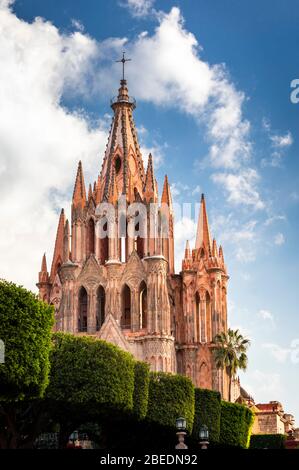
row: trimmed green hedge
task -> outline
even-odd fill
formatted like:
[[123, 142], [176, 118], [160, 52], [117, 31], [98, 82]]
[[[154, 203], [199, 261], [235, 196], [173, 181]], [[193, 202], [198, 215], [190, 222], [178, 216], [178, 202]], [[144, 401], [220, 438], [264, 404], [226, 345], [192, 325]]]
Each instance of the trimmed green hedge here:
[[221, 396], [219, 392], [214, 391], [206, 389], [195, 388], [195, 411], [193, 428], [192, 437], [196, 440], [198, 440], [200, 427], [203, 425], [207, 425], [209, 432], [209, 438], [211, 443], [219, 443], [220, 431], [221, 409]]
[[254, 413], [248, 408], [239, 404], [222, 401], [221, 404], [221, 413], [220, 436], [219, 443], [222, 445], [232, 447], [248, 448], [250, 439], [251, 430], [254, 420]]
[[134, 386], [133, 407], [133, 411], [136, 416], [140, 419], [145, 418], [147, 413], [148, 408], [149, 388], [149, 383], [150, 377], [149, 366], [146, 362], [137, 361], [135, 364], [135, 379]]
[[134, 377], [135, 362], [133, 356], [111, 344], [100, 340], [85, 336], [80, 337], [62, 333], [56, 333], [53, 338], [54, 345], [51, 357], [51, 364], [50, 382], [47, 392], [47, 398], [67, 404], [85, 404], [92, 403], [96, 409], [100, 405], [106, 405], [110, 407], [127, 411], [133, 411]]
[[0, 279], [0, 339], [5, 344], [5, 363], [0, 365], [0, 398], [1, 402], [29, 399], [42, 397], [47, 386], [50, 367], [49, 355], [51, 347], [51, 331], [54, 320], [54, 308], [39, 300], [36, 295], [22, 287]]
[[252, 435], [250, 441], [250, 448], [255, 449], [283, 449], [285, 444], [286, 436], [282, 434], [259, 434], [257, 435]]
[[147, 416], [147, 421], [159, 423], [164, 426], [175, 428], [176, 419], [181, 416], [185, 418], [187, 422], [187, 428], [190, 433], [192, 430], [194, 415], [194, 387], [190, 379], [181, 375], [174, 375], [167, 373], [159, 372], [157, 373], [153, 372], [150, 374], [149, 395], [149, 400]]

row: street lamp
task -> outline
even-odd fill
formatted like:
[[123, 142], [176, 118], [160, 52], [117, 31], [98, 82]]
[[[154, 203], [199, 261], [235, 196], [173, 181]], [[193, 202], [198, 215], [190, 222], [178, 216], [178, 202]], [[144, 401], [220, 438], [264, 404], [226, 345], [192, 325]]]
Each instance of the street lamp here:
[[207, 449], [209, 444], [209, 433], [208, 429], [206, 425], [202, 425], [200, 428], [199, 433], [199, 443], [201, 447], [201, 449]]
[[186, 433], [186, 419], [182, 417], [176, 419], [176, 424], [177, 432], [176, 434], [178, 438], [178, 443], [175, 447], [175, 449], [188, 449], [187, 445], [184, 442], [185, 437]]

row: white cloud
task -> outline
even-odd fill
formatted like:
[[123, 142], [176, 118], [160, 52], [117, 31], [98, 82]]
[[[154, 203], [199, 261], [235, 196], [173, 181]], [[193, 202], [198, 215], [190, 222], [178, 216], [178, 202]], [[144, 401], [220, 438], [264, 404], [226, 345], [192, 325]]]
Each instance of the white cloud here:
[[91, 62], [97, 55], [97, 46], [93, 40], [79, 32], [68, 34], [61, 34], [52, 24], [41, 19], [37, 19], [30, 24], [20, 20], [4, 6], [8, 4], [2, 0], [0, 11], [0, 108], [0, 153], [1, 157], [0, 184], [0, 194], [1, 200], [0, 215], [2, 222], [0, 230], [0, 249], [1, 269], [0, 276], [23, 284], [29, 288], [33, 288], [44, 250], [52, 254], [58, 219], [57, 211], [66, 200], [69, 206], [70, 190], [73, 184], [78, 160], [83, 159], [87, 182], [90, 174], [96, 175], [101, 167], [99, 155], [103, 153], [106, 141], [106, 131], [99, 123], [96, 129], [91, 129], [89, 120], [84, 115], [66, 110], [61, 104], [61, 98], [64, 92], [84, 83], [84, 75]]
[[256, 254], [257, 244], [259, 240], [258, 224], [257, 220], [253, 219], [245, 221], [239, 219], [234, 216], [232, 212], [226, 215], [215, 215], [210, 219], [212, 220], [211, 227], [214, 234], [218, 242], [225, 246], [225, 250], [230, 250], [230, 256], [235, 258], [242, 263], [248, 263], [253, 262], [256, 258]]
[[276, 373], [266, 373], [257, 369], [246, 378], [252, 384], [247, 388], [253, 390], [253, 396], [258, 398], [260, 400], [267, 402], [272, 399], [273, 396], [275, 399], [279, 399], [282, 391], [282, 387], [281, 378], [280, 374]]
[[277, 362], [281, 363], [285, 363], [289, 356], [292, 350], [288, 348], [284, 348], [276, 344], [270, 343], [261, 344], [264, 349], [267, 349], [276, 360]]
[[273, 322], [274, 320], [274, 318], [272, 314], [269, 310], [261, 309], [258, 313], [259, 317], [265, 320], [269, 320]]
[[236, 252], [235, 253], [237, 260], [243, 263], [249, 263], [255, 261], [256, 257], [256, 253], [254, 249], [255, 248], [249, 247], [251, 248], [246, 248], [242, 246], [240, 246], [236, 248]]
[[241, 278], [245, 280], [243, 281], [247, 281], [246, 282], [251, 280], [252, 278], [250, 274], [246, 272], [242, 272], [241, 274]]
[[[139, 35], [134, 41], [130, 42], [125, 38], [116, 40], [108, 40], [101, 44], [101, 48], [110, 56], [119, 55], [120, 47], [125, 47], [129, 57], [133, 59], [127, 67], [126, 72], [131, 92], [139, 99], [171, 108], [176, 108], [188, 114], [192, 115], [197, 122], [205, 127], [209, 150], [206, 159], [212, 168], [229, 170], [233, 176], [244, 179], [246, 174], [255, 174], [255, 178], [246, 176], [247, 190], [250, 194], [250, 200], [255, 199], [254, 205], [263, 206], [258, 191], [258, 172], [247, 166], [251, 157], [251, 143], [249, 138], [250, 124], [243, 116], [243, 106], [246, 98], [243, 92], [238, 91], [230, 79], [224, 64], [211, 65], [200, 58], [201, 46], [193, 34], [186, 30], [179, 8], [173, 7], [168, 14], [161, 12], [157, 16], [159, 24], [152, 35], [148, 34]], [[119, 78], [119, 67], [115, 64], [108, 64], [97, 72], [95, 88], [106, 91], [113, 81], [111, 77]], [[238, 204], [246, 204], [246, 198], [239, 198], [234, 200]], [[220, 178], [219, 183], [225, 187], [225, 182]], [[142, 70], [142, 80], [140, 80], [140, 70]]]
[[275, 245], [280, 246], [284, 244], [285, 242], [285, 238], [283, 234], [281, 233], [277, 233], [275, 236], [274, 241]]
[[155, 0], [124, 0], [120, 1], [120, 6], [127, 7], [132, 15], [132, 16], [137, 17], [146, 17], [151, 11]]
[[151, 146], [147, 146], [141, 142], [140, 149], [140, 150], [143, 156], [143, 158], [145, 166], [147, 166], [148, 157], [150, 153], [152, 154], [154, 165], [154, 170], [158, 169], [163, 163], [164, 161], [164, 156], [165, 148], [167, 148], [167, 142], [162, 145], [154, 141], [152, 145]]
[[181, 272], [181, 264], [184, 257], [184, 252], [186, 244], [186, 240], [190, 240], [190, 245], [191, 249], [194, 246], [197, 223], [189, 217], [184, 216], [176, 221], [175, 220], [174, 232], [175, 240], [174, 238], [175, 244], [175, 264], [176, 272]]
[[269, 217], [264, 223], [265, 226], [269, 226], [278, 221], [284, 221], [286, 220], [286, 216], [282, 215], [276, 215]]
[[11, 6], [14, 2], [16, 0], [0, 0], [0, 8], [5, 9], [6, 9]]
[[290, 132], [286, 132], [288, 133], [284, 135], [274, 135], [270, 137], [271, 140], [274, 147], [278, 148], [282, 148], [289, 147], [293, 142], [293, 138]]
[[270, 131], [271, 129], [271, 124], [268, 118], [264, 117], [263, 117], [262, 121], [262, 125], [263, 127], [266, 131]]
[[282, 160], [286, 153], [286, 149], [293, 144], [293, 138], [291, 132], [289, 131], [285, 134], [278, 134], [273, 133], [271, 129], [271, 125], [270, 121], [264, 118], [262, 122], [263, 127], [269, 139], [271, 144], [272, 150], [269, 157], [266, 157], [261, 160], [261, 166], [264, 167], [270, 166], [273, 167], [281, 167]]
[[185, 193], [190, 190], [190, 186], [179, 181], [178, 181], [171, 183], [171, 189], [172, 195], [174, 199], [179, 196], [183, 193]]
[[293, 191], [290, 196], [291, 198], [294, 202], [298, 202], [299, 200], [299, 193], [297, 191]]
[[83, 24], [80, 20], [76, 19], [73, 18], [71, 21], [72, 27], [73, 25], [74, 29], [78, 30], [76, 31], [84, 32], [85, 29]]
[[192, 191], [192, 196], [194, 196], [202, 193], [202, 191], [201, 186], [197, 185]]
[[260, 179], [258, 173], [253, 168], [247, 168], [237, 173], [217, 173], [212, 176], [212, 180], [216, 183], [221, 184], [224, 188], [228, 196], [228, 201], [234, 205], [244, 204], [245, 205], [251, 206], [255, 209], [262, 209], [266, 206], [261, 199], [258, 191], [256, 187], [259, 180]]

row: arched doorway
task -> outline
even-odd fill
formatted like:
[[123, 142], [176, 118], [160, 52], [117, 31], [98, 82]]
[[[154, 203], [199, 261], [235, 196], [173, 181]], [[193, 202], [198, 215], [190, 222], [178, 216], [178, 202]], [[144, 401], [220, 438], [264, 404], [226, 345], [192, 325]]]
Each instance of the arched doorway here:
[[124, 329], [130, 329], [131, 327], [131, 291], [128, 285], [126, 283], [122, 290], [122, 310], [121, 323], [121, 327]]
[[104, 286], [99, 286], [97, 293], [96, 322], [96, 330], [99, 331], [104, 322], [105, 318], [105, 291], [103, 287]]
[[81, 332], [86, 332], [87, 330], [87, 319], [88, 301], [88, 297], [86, 289], [83, 287], [81, 287], [79, 293], [79, 303], [78, 308], [79, 306], [78, 313], [78, 331]]
[[95, 252], [95, 226], [94, 222], [92, 218], [89, 219], [87, 230], [87, 257], [91, 254]]
[[146, 284], [143, 280], [141, 284], [140, 283], [139, 293], [140, 317], [139, 315], [140, 321], [140, 328], [142, 329], [147, 328], [147, 288]]

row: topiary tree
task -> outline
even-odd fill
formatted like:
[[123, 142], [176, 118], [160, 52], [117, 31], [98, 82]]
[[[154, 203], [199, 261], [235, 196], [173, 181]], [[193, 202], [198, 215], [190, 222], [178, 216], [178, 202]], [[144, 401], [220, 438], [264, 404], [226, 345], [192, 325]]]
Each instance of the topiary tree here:
[[199, 431], [202, 425], [207, 425], [209, 432], [209, 438], [211, 443], [215, 444], [219, 442], [220, 430], [221, 408], [221, 397], [220, 393], [212, 390], [195, 388], [195, 411], [193, 428], [192, 435], [193, 439], [197, 441], [199, 436]]
[[280, 434], [259, 434], [255, 435], [252, 435], [250, 439], [250, 449], [284, 449], [285, 447], [286, 435]]
[[21, 413], [27, 415], [31, 409], [31, 404], [28, 404], [28, 400], [38, 399], [42, 397], [47, 386], [50, 367], [49, 355], [51, 346], [51, 330], [54, 320], [53, 307], [39, 300], [37, 296], [22, 287], [0, 279], [0, 338], [5, 348], [4, 363], [0, 363], [0, 447], [17, 447], [25, 444], [26, 439], [21, 436], [24, 431], [19, 429], [18, 421], [21, 407]]
[[51, 366], [50, 381], [47, 391], [47, 398], [65, 403], [80, 404], [92, 404], [97, 408], [105, 405], [128, 411], [133, 409], [134, 375], [135, 362], [132, 355], [107, 342], [85, 336], [81, 337], [63, 333], [55, 333], [53, 337], [54, 345], [51, 355]]
[[[60, 445], [64, 446], [69, 435], [77, 426], [90, 420], [95, 422], [101, 416], [102, 421], [107, 415], [110, 420], [113, 413], [117, 415], [124, 412], [132, 412], [133, 405], [135, 363], [133, 356], [113, 345], [104, 341], [85, 336], [81, 337], [63, 333], [54, 333], [53, 338], [54, 346], [51, 355], [51, 366], [50, 381], [46, 395], [52, 412], [57, 418], [61, 426], [60, 438], [61, 437]], [[108, 428], [109, 422], [104, 425]]]
[[250, 409], [243, 405], [222, 401], [221, 404], [221, 413], [220, 436], [219, 442], [222, 446], [231, 447], [248, 448], [249, 446], [252, 426], [254, 421], [254, 413]]
[[187, 422], [187, 428], [189, 432], [191, 432], [194, 418], [194, 387], [191, 380], [187, 377], [180, 375], [176, 375], [160, 372], [157, 373], [153, 372], [150, 375], [149, 396], [149, 400], [147, 416], [147, 420], [160, 424], [165, 427], [175, 428], [176, 419], [181, 416], [185, 418]]
[[147, 413], [148, 408], [149, 388], [150, 374], [149, 370], [149, 366], [146, 362], [137, 361], [135, 364], [135, 373], [134, 390], [134, 394], [133, 403], [134, 401], [133, 411], [136, 417], [140, 419], [145, 418]]

